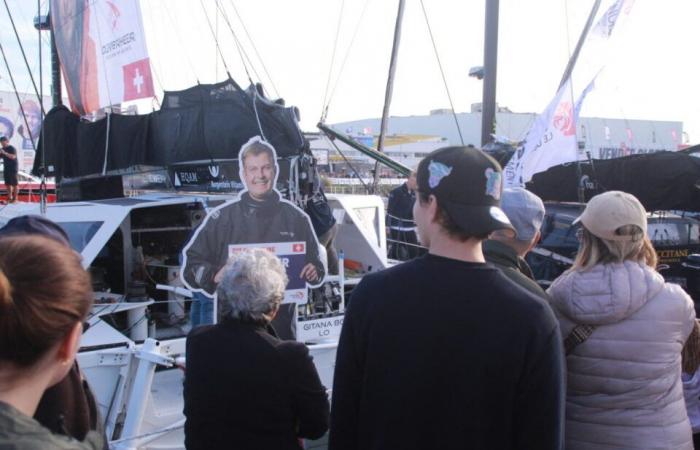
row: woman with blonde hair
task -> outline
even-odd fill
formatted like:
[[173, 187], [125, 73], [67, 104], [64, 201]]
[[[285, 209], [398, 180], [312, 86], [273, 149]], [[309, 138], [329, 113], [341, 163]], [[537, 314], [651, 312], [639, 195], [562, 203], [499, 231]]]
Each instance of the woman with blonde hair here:
[[32, 418], [44, 391], [64, 378], [73, 365], [83, 328], [82, 324], [92, 304], [92, 289], [89, 275], [81, 266], [80, 257], [70, 248], [50, 238], [38, 236], [16, 236], [0, 238], [0, 450], [11, 449], [55, 449], [62, 450], [103, 448], [102, 438], [96, 432], [89, 432], [83, 443], [67, 436], [53, 434]]
[[566, 449], [570, 450], [583, 449], [590, 450], [619, 448], [693, 450], [692, 433], [685, 406], [681, 378], [681, 350], [694, 325], [695, 315], [692, 301], [679, 285], [666, 283], [655, 269], [657, 261], [656, 254], [647, 234], [646, 210], [634, 196], [620, 191], [610, 191], [592, 198], [576, 222], [581, 223], [581, 243], [573, 267], [557, 279], [548, 290], [553, 308], [560, 323], [567, 359]]

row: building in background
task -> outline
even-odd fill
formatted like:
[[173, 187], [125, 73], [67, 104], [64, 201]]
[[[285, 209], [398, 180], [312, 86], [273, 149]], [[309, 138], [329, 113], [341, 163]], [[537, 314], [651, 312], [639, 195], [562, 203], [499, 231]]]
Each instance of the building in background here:
[[[593, 159], [607, 159], [626, 155], [678, 150], [686, 146], [682, 121], [640, 120], [582, 117], [577, 127], [577, 135], [580, 150], [589, 152]], [[418, 143], [418, 151], [410, 151], [408, 147], [392, 150], [391, 145], [387, 142], [385, 151], [389, 154], [393, 152], [401, 157], [401, 161], [410, 166], [415, 164], [416, 153], [420, 153], [423, 145], [430, 140], [439, 140], [441, 146], [462, 144], [455, 122], [450, 110], [433, 110], [429, 115], [398, 117], [394, 116], [389, 118], [387, 130], [388, 137], [415, 138], [411, 145]], [[506, 139], [516, 143], [525, 139], [526, 135], [536, 116], [534, 113], [514, 113], [503, 107], [499, 107], [496, 116], [496, 134], [501, 140]], [[480, 104], [473, 104], [471, 112], [456, 114], [465, 145], [479, 146], [481, 142], [481, 115]], [[380, 128], [380, 118], [373, 118], [333, 124], [334, 128], [351, 136], [362, 134], [377, 135]]]

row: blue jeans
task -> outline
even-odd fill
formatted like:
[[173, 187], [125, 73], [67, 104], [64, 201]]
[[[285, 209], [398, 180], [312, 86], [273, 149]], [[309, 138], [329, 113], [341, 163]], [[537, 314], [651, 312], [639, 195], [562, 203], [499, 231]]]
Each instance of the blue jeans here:
[[203, 325], [212, 324], [213, 322], [213, 299], [199, 292], [195, 292], [193, 295], [190, 313], [191, 324], [192, 328]]

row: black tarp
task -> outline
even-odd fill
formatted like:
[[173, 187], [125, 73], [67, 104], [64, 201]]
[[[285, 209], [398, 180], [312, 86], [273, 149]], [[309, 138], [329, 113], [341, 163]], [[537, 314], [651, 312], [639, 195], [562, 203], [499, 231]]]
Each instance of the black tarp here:
[[[71, 178], [86, 175], [101, 173], [107, 156], [106, 171], [125, 169], [137, 164], [148, 164], [148, 144], [150, 115], [140, 116], [130, 116], [118, 114], [110, 114], [109, 119], [104, 118], [95, 122], [81, 122], [78, 116], [69, 111], [65, 106], [57, 106], [47, 113], [44, 123], [44, 138], [39, 145], [39, 151], [34, 162], [33, 172], [38, 173], [42, 163], [41, 151], [43, 142], [46, 153], [46, 166], [55, 168], [48, 173], [60, 179], [67, 177]], [[109, 145], [105, 153], [106, 138], [109, 125]]]
[[540, 196], [543, 200], [558, 201], [578, 201], [578, 187], [583, 186], [586, 201], [596, 194], [610, 190], [621, 190], [635, 195], [647, 210], [671, 210], [700, 211], [700, 158], [679, 152], [659, 152], [651, 154], [635, 155], [607, 160], [593, 160], [592, 165], [589, 161], [555, 166], [546, 171], [534, 175], [532, 181], [526, 184], [527, 189]]
[[[273, 102], [263, 97], [261, 87], [252, 87], [244, 92], [232, 79], [218, 84], [200, 85], [181, 91], [165, 91], [162, 109], [147, 115], [133, 116], [111, 114], [109, 118], [109, 148], [107, 154], [107, 171], [122, 170], [139, 165], [163, 166], [190, 161], [214, 159], [236, 159], [241, 146], [252, 137], [260, 135], [261, 128], [266, 140], [272, 144], [280, 157], [298, 155], [307, 145], [299, 127], [296, 109], [286, 107], [280, 102]], [[57, 178], [76, 177], [101, 173], [105, 162], [105, 141], [107, 133], [107, 118], [92, 123], [82, 121], [65, 107], [59, 106], [49, 112], [44, 121], [44, 144], [47, 168], [54, 167], [48, 174]], [[38, 174], [42, 161], [40, 144], [33, 171]]]

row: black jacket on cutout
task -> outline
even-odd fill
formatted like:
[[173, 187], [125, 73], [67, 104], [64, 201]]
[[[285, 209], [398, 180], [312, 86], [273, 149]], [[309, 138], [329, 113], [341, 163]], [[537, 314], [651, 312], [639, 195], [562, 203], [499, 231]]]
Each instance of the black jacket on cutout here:
[[213, 295], [216, 289], [213, 279], [216, 274], [225, 264], [228, 259], [228, 245], [235, 244], [276, 243], [302, 241], [306, 241], [306, 262], [314, 265], [320, 278], [324, 278], [325, 270], [320, 260], [317, 240], [307, 215], [287, 202], [281, 201], [277, 192], [271, 191], [265, 201], [254, 201], [247, 192], [243, 193], [240, 200], [213, 211], [202, 225], [193, 242], [186, 251], [186, 263], [183, 271], [186, 282], [193, 288], [201, 288]]

